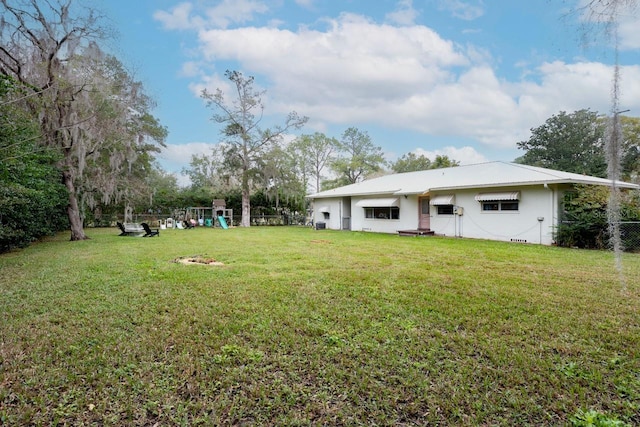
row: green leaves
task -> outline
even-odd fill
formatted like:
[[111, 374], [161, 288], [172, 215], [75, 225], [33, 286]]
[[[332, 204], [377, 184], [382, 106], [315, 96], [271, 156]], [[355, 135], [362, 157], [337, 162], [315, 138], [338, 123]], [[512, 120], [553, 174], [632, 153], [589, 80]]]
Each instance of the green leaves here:
[[541, 126], [531, 129], [532, 134], [529, 140], [518, 142], [518, 148], [526, 151], [525, 155], [517, 159], [520, 163], [571, 172], [601, 177], [605, 177], [607, 168], [604, 152], [604, 139], [606, 124], [599, 117], [597, 113], [589, 110], [580, 110], [569, 114], [563, 111], [550, 118]]
[[331, 168], [339, 177], [332, 185], [336, 186], [356, 183], [361, 181], [371, 174], [382, 170], [385, 164], [384, 156], [381, 148], [373, 144], [370, 137], [366, 131], [361, 131], [354, 127], [350, 127], [343, 133], [341, 141], [338, 144], [339, 152], [344, 155], [334, 159], [331, 163]]

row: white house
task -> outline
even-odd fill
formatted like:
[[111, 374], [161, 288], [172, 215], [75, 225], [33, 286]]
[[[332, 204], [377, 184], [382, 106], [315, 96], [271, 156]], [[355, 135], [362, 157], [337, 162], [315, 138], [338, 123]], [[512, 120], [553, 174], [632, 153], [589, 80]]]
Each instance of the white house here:
[[[316, 228], [408, 234], [428, 234], [547, 244], [553, 244], [553, 234], [559, 220], [564, 192], [570, 189], [576, 184], [611, 186], [613, 181], [607, 179], [500, 161], [472, 165], [388, 175], [310, 195], [314, 206], [314, 220]], [[638, 189], [639, 185], [623, 182], [615, 182], [619, 188]]]

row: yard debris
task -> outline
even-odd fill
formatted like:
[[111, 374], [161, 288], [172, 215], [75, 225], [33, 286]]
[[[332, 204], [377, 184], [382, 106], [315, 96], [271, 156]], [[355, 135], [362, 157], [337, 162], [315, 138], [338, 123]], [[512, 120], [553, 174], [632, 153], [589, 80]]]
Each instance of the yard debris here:
[[203, 255], [193, 255], [195, 256], [182, 257], [178, 257], [171, 262], [179, 263], [187, 265], [203, 265], [218, 266], [222, 266], [225, 264], [219, 261], [214, 258]]

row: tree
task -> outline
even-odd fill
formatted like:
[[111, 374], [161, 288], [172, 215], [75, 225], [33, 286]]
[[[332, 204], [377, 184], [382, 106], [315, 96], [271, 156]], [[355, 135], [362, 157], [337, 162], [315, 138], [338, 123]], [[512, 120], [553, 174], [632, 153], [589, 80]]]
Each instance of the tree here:
[[99, 23], [100, 18], [94, 9], [72, 7], [73, 0], [54, 0], [43, 2], [36, 0], [24, 0], [17, 5], [10, 5], [8, 0], [0, 0], [1, 21], [0, 72], [15, 78], [25, 92], [25, 102], [32, 116], [38, 118], [42, 144], [60, 154], [58, 167], [68, 194], [67, 214], [71, 231], [71, 240], [87, 239], [83, 229], [83, 212], [85, 207], [139, 196], [137, 183], [144, 182], [143, 175], [149, 171], [152, 160], [151, 153], [158, 148], [146, 138], [150, 137], [161, 144], [167, 132], [148, 112], [152, 104], [143, 93], [140, 83], [133, 80], [116, 59], [103, 53], [97, 43], [106, 33]]
[[[581, 4], [581, 13], [588, 17], [585, 21], [595, 23], [596, 33], [603, 30], [606, 39], [612, 43], [615, 61], [614, 65], [611, 92], [611, 106], [607, 129], [607, 136], [605, 144], [605, 150], [607, 165], [607, 176], [612, 182], [607, 212], [609, 232], [612, 237], [611, 246], [615, 255], [616, 268], [622, 277], [622, 254], [620, 223], [621, 213], [621, 193], [615, 182], [621, 178], [622, 156], [622, 136], [620, 116], [620, 82], [621, 78], [619, 57], [620, 45], [619, 28], [620, 16], [635, 12], [638, 6], [638, 0], [589, 0]], [[585, 35], [589, 32], [585, 31]]]
[[21, 99], [24, 93], [17, 88], [14, 80], [0, 74], [0, 253], [14, 248], [26, 246], [34, 240], [60, 230], [67, 226], [65, 214], [66, 200], [66, 190], [57, 177], [55, 166], [58, 154], [51, 150], [37, 145], [40, 136], [37, 124], [24, 110]]
[[515, 161], [519, 163], [600, 177], [605, 177], [607, 169], [604, 151], [605, 124], [598, 117], [597, 113], [585, 109], [569, 114], [563, 111], [551, 117], [541, 126], [531, 129], [532, 134], [529, 140], [518, 142], [517, 147], [527, 152]]
[[354, 127], [350, 127], [344, 132], [341, 140], [338, 145], [339, 151], [342, 155], [331, 162], [331, 169], [338, 175], [337, 179], [330, 182], [330, 186], [338, 186], [351, 184], [362, 181], [370, 174], [381, 170], [385, 164], [384, 156], [381, 148], [373, 144], [370, 137], [366, 131], [361, 131]]
[[640, 176], [640, 118], [632, 117], [622, 116], [620, 117], [622, 132], [622, 148], [621, 161], [622, 179], [635, 182], [639, 182]]
[[448, 156], [444, 155], [436, 155], [436, 157], [432, 163], [431, 168], [431, 169], [435, 169], [453, 167], [459, 166], [460, 162], [449, 158]]
[[400, 173], [424, 170], [458, 166], [459, 162], [451, 159], [445, 155], [437, 155], [433, 162], [427, 157], [423, 155], [416, 155], [413, 151], [402, 156], [390, 165], [394, 173]]
[[86, 93], [87, 85], [83, 75], [72, 64], [84, 48], [92, 41], [102, 35], [102, 30], [98, 25], [98, 18], [92, 9], [76, 17], [71, 8], [72, 1], [47, 2], [46, 9], [42, 9], [38, 0], [29, 0], [18, 6], [10, 5], [8, 0], [0, 0], [0, 12], [3, 18], [0, 22], [0, 72], [13, 77], [22, 84], [24, 89], [30, 91], [29, 106], [34, 117], [40, 116], [40, 128], [44, 144], [62, 153], [62, 158], [59, 165], [69, 196], [67, 211], [71, 228], [71, 240], [87, 239], [83, 228], [74, 180], [75, 158], [82, 146], [76, 127], [84, 118], [82, 113], [75, 108], [76, 101]]
[[[584, 185], [578, 185], [571, 191], [565, 193], [563, 201], [563, 210], [560, 223], [555, 233], [556, 243], [560, 246], [599, 249], [604, 249], [609, 246], [610, 239], [615, 237], [607, 227], [608, 219], [609, 188], [605, 187]], [[626, 191], [621, 193], [621, 202], [620, 207], [621, 221], [638, 221], [640, 217], [640, 199], [632, 192]], [[627, 251], [637, 249], [640, 241], [640, 230], [630, 227], [621, 242]]]
[[79, 105], [91, 110], [92, 114], [78, 126], [81, 130], [81, 142], [85, 147], [78, 157], [78, 168], [75, 174], [76, 185], [82, 201], [81, 210], [86, 206], [91, 209], [100, 204], [106, 204], [124, 202], [125, 222], [130, 222], [134, 204], [141, 202], [146, 205], [148, 197], [152, 197], [153, 189], [147, 185], [147, 179], [155, 167], [153, 154], [159, 152], [159, 147], [164, 145], [167, 131], [149, 112], [155, 104], [142, 90], [142, 84], [134, 79], [115, 57], [104, 54], [95, 46], [91, 53], [84, 61], [90, 60], [90, 65], [84, 73], [92, 76], [93, 89], [89, 91], [86, 104]]
[[[323, 172], [330, 163], [334, 154], [338, 150], [339, 142], [334, 138], [330, 138], [319, 132], [317, 132], [312, 135], [302, 135], [293, 142], [290, 147], [297, 155], [300, 160], [301, 168], [301, 174], [306, 177], [307, 172], [315, 179], [315, 191], [320, 192], [320, 183], [323, 177]], [[306, 188], [306, 178], [305, 181], [305, 190]]]
[[182, 172], [190, 178], [191, 186], [194, 190], [199, 189], [205, 189], [210, 192], [217, 192], [230, 190], [239, 188], [239, 177], [237, 171], [240, 165], [237, 161], [230, 163], [227, 154], [228, 147], [223, 144], [218, 144], [212, 149], [210, 154], [192, 154], [189, 166], [182, 169]]
[[405, 154], [392, 163], [391, 166], [392, 171], [396, 173], [402, 173], [415, 171], [426, 170], [431, 168], [431, 160], [427, 157], [423, 155], [419, 155], [419, 156], [412, 152], [408, 152], [410, 153]]
[[205, 154], [192, 154], [189, 166], [182, 169], [182, 173], [188, 176], [191, 182], [191, 186], [194, 188], [205, 188], [211, 191], [216, 187], [218, 174], [219, 174], [220, 160], [213, 156]]
[[297, 207], [293, 210], [299, 210], [303, 204], [306, 194], [306, 190], [304, 176], [297, 167], [297, 159], [292, 150], [284, 148], [280, 146], [273, 146], [262, 158], [260, 162], [261, 177], [263, 184], [263, 190], [268, 200], [275, 200], [275, 207], [276, 211], [280, 211], [283, 204], [281, 199], [284, 199], [284, 205], [291, 206]]
[[259, 127], [263, 117], [264, 105], [261, 99], [265, 92], [254, 89], [254, 77], [245, 77], [241, 72], [227, 70], [225, 75], [233, 84], [235, 91], [233, 99], [227, 99], [222, 90], [218, 88], [213, 94], [204, 89], [201, 97], [207, 101], [207, 107], [214, 111], [212, 120], [222, 125], [222, 134], [224, 141], [228, 146], [225, 157], [227, 162], [238, 162], [240, 167], [242, 199], [242, 215], [241, 226], [250, 227], [250, 201], [252, 176], [256, 171], [256, 163], [268, 148], [282, 140], [283, 135], [291, 129], [299, 129], [307, 122], [307, 117], [301, 117], [295, 112], [288, 113], [284, 125], [265, 129]]

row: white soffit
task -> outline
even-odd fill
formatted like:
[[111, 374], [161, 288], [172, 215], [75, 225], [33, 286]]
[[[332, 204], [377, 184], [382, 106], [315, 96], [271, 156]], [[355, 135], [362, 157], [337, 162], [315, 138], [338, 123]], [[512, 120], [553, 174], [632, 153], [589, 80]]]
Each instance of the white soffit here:
[[455, 195], [451, 194], [449, 195], [441, 195], [435, 196], [430, 199], [430, 205], [436, 206], [441, 205], [454, 205], [455, 201]]
[[514, 192], [500, 192], [480, 193], [475, 196], [475, 200], [480, 202], [485, 201], [508, 201], [519, 200], [520, 196], [519, 190]]
[[377, 198], [375, 199], [363, 199], [357, 202], [355, 206], [362, 207], [399, 207], [399, 198]]

